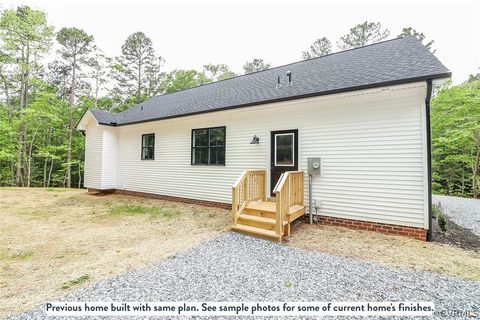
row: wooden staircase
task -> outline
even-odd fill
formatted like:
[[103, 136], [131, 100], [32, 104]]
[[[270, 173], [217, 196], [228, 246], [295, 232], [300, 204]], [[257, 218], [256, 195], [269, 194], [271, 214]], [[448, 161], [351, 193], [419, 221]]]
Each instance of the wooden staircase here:
[[304, 214], [303, 195], [304, 178], [303, 171], [293, 171], [284, 173], [274, 189], [275, 199], [267, 199], [266, 194], [266, 170], [246, 170], [240, 177], [234, 185], [232, 189], [232, 209], [233, 223], [232, 230], [246, 234], [280, 242], [284, 235], [290, 235], [291, 227], [291, 222], [300, 217]]

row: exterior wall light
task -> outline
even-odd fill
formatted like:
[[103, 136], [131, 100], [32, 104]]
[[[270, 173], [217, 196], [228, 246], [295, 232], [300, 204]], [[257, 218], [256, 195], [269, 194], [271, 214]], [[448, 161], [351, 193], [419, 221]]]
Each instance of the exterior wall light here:
[[252, 144], [259, 144], [260, 140], [259, 137], [258, 137], [255, 135], [254, 135], [251, 142], [249, 143]]

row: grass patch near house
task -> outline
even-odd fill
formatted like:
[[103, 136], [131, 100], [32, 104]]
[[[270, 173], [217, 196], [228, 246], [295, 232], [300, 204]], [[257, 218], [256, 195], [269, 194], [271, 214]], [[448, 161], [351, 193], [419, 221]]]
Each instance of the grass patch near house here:
[[229, 227], [231, 220], [229, 211], [166, 201], [119, 195], [88, 195], [85, 190], [70, 189], [18, 188], [0, 188], [0, 209], [2, 221], [0, 225], [0, 318], [31, 309], [37, 304], [60, 297], [74, 290], [133, 269], [146, 266], [168, 257], [174, 258], [177, 253], [215, 236]]
[[21, 250], [23, 251], [18, 251], [13, 253], [12, 256], [13, 260], [14, 259], [24, 260], [30, 258], [33, 254], [34, 253], [30, 250]]
[[83, 284], [83, 283], [87, 282], [90, 278], [91, 277], [87, 274], [85, 275], [83, 275], [73, 280], [68, 281], [63, 284], [61, 288], [64, 289], [68, 289], [74, 286]]
[[480, 252], [463, 249], [445, 244], [426, 242], [399, 236], [386, 235], [374, 232], [355, 230], [337, 227], [299, 223], [293, 230], [288, 240], [289, 245], [306, 249], [318, 251], [334, 255], [355, 258], [379, 263], [388, 266], [406, 267], [424, 271], [429, 271], [467, 279], [480, 280]]
[[45, 191], [50, 192], [70, 192], [68, 191], [72, 192], [76, 191], [75, 189], [61, 188], [46, 188]]
[[24, 260], [28, 259], [33, 256], [33, 251], [28, 249], [24, 250], [16, 250], [12, 252], [10, 252], [4, 248], [0, 248], [0, 261]]
[[124, 204], [110, 207], [108, 213], [110, 217], [119, 217], [139, 215], [148, 215], [150, 218], [155, 219], [163, 218], [167, 219], [176, 218], [180, 217], [183, 213], [177, 207], [172, 205], [164, 204], [153, 206], [148, 206], [136, 204]]

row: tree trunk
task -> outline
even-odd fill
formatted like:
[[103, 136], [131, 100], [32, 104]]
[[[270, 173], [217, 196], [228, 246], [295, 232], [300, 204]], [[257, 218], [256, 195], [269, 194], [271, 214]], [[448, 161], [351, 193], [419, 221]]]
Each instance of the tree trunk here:
[[44, 189], [46, 187], [47, 175], [48, 159], [46, 156], [44, 161], [43, 178], [43, 185]]
[[47, 189], [50, 185], [51, 177], [53, 169], [54, 161], [53, 157], [52, 156], [51, 161], [50, 168], [47, 181]]
[[74, 102], [75, 96], [75, 88], [76, 66], [76, 58], [74, 55], [73, 60], [72, 70], [71, 89], [70, 95], [69, 118], [69, 127], [68, 134], [67, 157], [66, 180], [66, 187], [71, 189], [71, 166], [72, 150], [73, 118], [73, 109], [75, 101]]
[[16, 167], [15, 182], [16, 186], [24, 186], [23, 171], [23, 163], [25, 146], [26, 126], [23, 119], [24, 117], [24, 111], [27, 105], [27, 99], [28, 83], [27, 85], [28, 71], [26, 70], [26, 66], [28, 63], [28, 58], [24, 48], [22, 49], [21, 66], [20, 91], [20, 108], [18, 118], [19, 116], [19, 126], [18, 147], [17, 152]]
[[[44, 189], [46, 187], [47, 177], [48, 158], [49, 157], [45, 157], [44, 164], [43, 181], [43, 185]], [[50, 143], [50, 128], [47, 128], [46, 133], [45, 146], [48, 146]]]
[[142, 64], [139, 60], [138, 67], [138, 79], [137, 96], [137, 103], [140, 103], [141, 95], [141, 70]]
[[477, 144], [477, 152], [476, 157], [474, 162], [473, 171], [472, 185], [473, 193], [473, 198], [477, 198], [478, 193], [477, 188], [477, 178], [479, 169], [480, 157], [480, 144]]
[[78, 164], [78, 189], [82, 188], [81, 187], [82, 180], [81, 167], [81, 159], [79, 159]]
[[33, 146], [35, 141], [36, 135], [38, 131], [38, 128], [37, 128], [34, 133], [32, 137], [31, 142], [29, 148], [28, 156], [27, 161], [27, 187], [30, 187], [31, 185], [31, 167], [33, 151]]
[[97, 71], [95, 79], [96, 83], [95, 84], [95, 93], [94, 108], [97, 109], [98, 107], [98, 100], [100, 85], [99, 73], [100, 73], [99, 69], [97, 69]]
[[21, 124], [19, 130], [20, 131], [19, 135], [18, 144], [17, 155], [15, 167], [16, 171], [15, 178], [15, 185], [19, 187], [23, 185], [22, 172], [22, 152], [23, 138], [22, 131], [23, 133], [22, 126]]

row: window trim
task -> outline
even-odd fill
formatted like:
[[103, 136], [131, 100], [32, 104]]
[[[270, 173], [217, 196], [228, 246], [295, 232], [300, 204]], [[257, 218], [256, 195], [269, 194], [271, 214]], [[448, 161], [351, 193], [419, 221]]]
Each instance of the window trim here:
[[[144, 161], [151, 161], [155, 160], [155, 133], [148, 133], [146, 134], [142, 134], [141, 139], [141, 149], [140, 147], [141, 155], [141, 160]], [[153, 137], [153, 155], [151, 159], [148, 159], [144, 158], [144, 154], [143, 152], [144, 148], [151, 148], [149, 147], [144, 147], [143, 145], [144, 137], [146, 136], [150, 136], [152, 135]]]
[[[226, 126], [218, 126], [216, 127], [211, 127], [197, 128], [191, 129], [191, 165], [194, 166], [225, 166], [226, 164]], [[210, 144], [210, 130], [214, 130], [215, 129], [223, 129], [223, 133], [224, 143], [223, 147], [224, 151], [224, 163], [222, 164], [210, 164], [210, 148], [220, 148], [218, 147], [211, 147]], [[194, 141], [194, 131], [195, 131], [199, 130], [207, 130], [207, 147], [208, 153], [207, 157], [208, 163], [206, 164], [195, 164], [194, 161], [194, 148], [195, 150]]]

